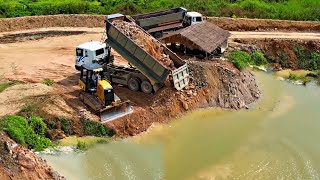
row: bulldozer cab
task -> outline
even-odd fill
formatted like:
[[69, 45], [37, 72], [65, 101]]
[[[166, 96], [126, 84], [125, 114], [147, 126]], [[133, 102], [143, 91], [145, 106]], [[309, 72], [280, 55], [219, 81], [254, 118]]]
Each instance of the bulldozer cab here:
[[103, 72], [102, 74], [103, 69], [101, 65], [97, 64], [90, 64], [86, 65], [81, 66], [81, 70], [79, 82], [81, 88], [86, 92], [92, 92], [90, 93], [96, 92], [98, 83], [99, 80], [103, 79]]

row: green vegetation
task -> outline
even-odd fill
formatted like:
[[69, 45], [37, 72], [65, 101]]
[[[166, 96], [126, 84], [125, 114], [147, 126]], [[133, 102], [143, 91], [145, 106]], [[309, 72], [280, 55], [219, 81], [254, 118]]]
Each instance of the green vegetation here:
[[100, 144], [104, 143], [108, 143], [111, 139], [110, 137], [104, 137], [86, 136], [79, 137], [75, 136], [69, 136], [65, 138], [57, 141], [60, 146], [77, 146], [77, 145], [79, 141], [84, 142], [90, 147], [98, 143]]
[[0, 17], [12, 17], [36, 15], [61, 14], [108, 14], [116, 12], [120, 12], [126, 14], [134, 14], [166, 9], [176, 7], [184, 7], [191, 10], [200, 12], [207, 16], [247, 17], [256, 18], [286, 19], [295, 20], [314, 20], [318, 21], [320, 16], [320, 1], [314, 0], [236, 0], [232, 1], [226, 0], [203, 0], [199, 1], [185, 0], [179, 0], [175, 1], [167, 0], [88, 0], [16, 0], [0, 0]]
[[111, 136], [115, 135], [115, 131], [102, 124], [98, 122], [92, 121], [91, 120], [82, 118], [81, 121], [84, 132], [86, 135], [93, 136], [102, 137], [107, 136]]
[[257, 65], [257, 66], [264, 65], [268, 63], [266, 58], [263, 53], [262, 53], [258, 51], [254, 51], [251, 57], [252, 61], [252, 64]]
[[24, 118], [20, 116], [16, 116], [10, 115], [12, 116], [7, 116], [3, 117], [0, 121], [0, 129], [4, 131], [14, 140], [18, 143], [26, 146], [31, 149], [35, 149], [36, 151], [40, 151], [50, 146], [52, 144], [51, 143], [50, 139], [46, 138], [45, 135], [46, 125], [41, 118], [33, 116], [31, 116], [27, 119]]
[[294, 50], [298, 58], [298, 62], [299, 68], [309, 70], [316, 70], [320, 69], [320, 53], [316, 52], [311, 52], [307, 50], [302, 48], [300, 45], [296, 45]]
[[320, 77], [319, 75], [320, 73], [319, 72], [315, 72], [304, 70], [293, 70], [288, 69], [284, 70], [275, 72], [275, 75], [281, 77], [294, 81], [300, 81], [305, 85], [310, 82], [313, 81], [318, 81], [320, 80], [319, 77]]
[[245, 68], [249, 65], [253, 65], [258, 66], [264, 65], [268, 63], [266, 57], [262, 53], [258, 51], [254, 51], [251, 55], [248, 53], [244, 51], [240, 51], [238, 50], [230, 53], [230, 55], [228, 55], [229, 60], [240, 70], [244, 69]]
[[54, 81], [50, 79], [45, 79], [42, 83], [48, 86], [52, 86], [54, 83]]
[[90, 147], [89, 146], [86, 142], [82, 141], [78, 141], [76, 147], [78, 150], [86, 150]]
[[280, 63], [281, 67], [286, 67], [284, 68], [288, 67], [288, 63], [287, 65], [288, 60], [288, 56], [284, 53], [282, 51], [278, 51], [277, 53], [277, 57], [278, 56], [280, 60], [279, 61], [279, 65]]
[[14, 81], [9, 81], [11, 82], [6, 82], [0, 83], [0, 93], [4, 91], [6, 89], [10, 87], [21, 83], [22, 82]]
[[247, 67], [248, 65], [251, 61], [251, 57], [249, 53], [242, 51], [233, 51], [228, 57], [231, 62], [240, 70], [241, 70]]
[[61, 126], [61, 130], [64, 131], [65, 134], [67, 135], [71, 135], [72, 133], [71, 121], [68, 119], [64, 117], [57, 117], [57, 121], [59, 122]]

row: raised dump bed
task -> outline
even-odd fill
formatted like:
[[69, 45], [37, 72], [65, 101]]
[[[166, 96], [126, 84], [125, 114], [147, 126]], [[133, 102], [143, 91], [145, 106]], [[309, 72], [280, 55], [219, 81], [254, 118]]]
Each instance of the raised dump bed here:
[[176, 23], [182, 23], [184, 16], [186, 12], [186, 9], [182, 8], [173, 8], [173, 9], [162, 11], [155, 12], [147, 14], [144, 14], [132, 16], [132, 17], [136, 22], [136, 23], [144, 29], [148, 31], [149, 29], [160, 26], [165, 25]]
[[[118, 14], [106, 16], [106, 32], [107, 36], [106, 43], [108, 44], [145, 76], [149, 79], [153, 86], [157, 89], [157, 87], [162, 87], [165, 83], [169, 75], [171, 75], [174, 86], [177, 90], [181, 90], [189, 84], [189, 72], [187, 64], [174, 53], [165, 46], [161, 45], [161, 48], [163, 48], [163, 53], [171, 59], [174, 65], [172, 68], [165, 66], [157, 59], [140, 46], [131, 38], [127, 36], [112, 23], [114, 20], [121, 21], [125, 21], [131, 23], [135, 23], [124, 15]], [[159, 44], [162, 44], [141, 28], [137, 26], [144, 34]]]

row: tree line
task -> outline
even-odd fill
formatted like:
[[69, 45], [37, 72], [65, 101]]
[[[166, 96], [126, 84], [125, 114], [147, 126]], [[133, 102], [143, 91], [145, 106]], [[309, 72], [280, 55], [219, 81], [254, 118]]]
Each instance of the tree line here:
[[284, 19], [293, 20], [305, 20], [320, 21], [320, 1], [310, 0], [178, 0], [174, 1], [170, 0], [0, 0], [0, 17], [4, 18], [39, 15], [66, 14], [108, 14], [113, 13], [134, 14], [150, 12], [160, 10], [177, 7], [184, 7], [190, 10], [199, 12], [207, 16], [243, 17], [254, 18]]

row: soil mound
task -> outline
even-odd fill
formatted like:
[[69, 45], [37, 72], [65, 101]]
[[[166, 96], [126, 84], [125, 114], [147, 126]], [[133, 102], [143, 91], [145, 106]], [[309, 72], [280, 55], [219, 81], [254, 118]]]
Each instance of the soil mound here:
[[134, 23], [132, 23], [124, 21], [113, 21], [112, 24], [114, 25], [127, 36], [131, 39], [138, 45], [146, 51], [163, 65], [168, 68], [171, 69], [173, 68], [173, 63], [168, 56], [164, 53], [162, 48], [160, 42], [159, 42], [151, 36], [147, 34], [140, 28]]
[[[165, 87], [158, 91], [150, 100], [145, 102], [146, 106], [135, 107], [132, 114], [122, 118], [119, 120], [108, 123], [110, 127], [114, 128], [119, 136], [132, 136], [138, 134], [147, 130], [152, 124], [157, 122], [164, 123], [182, 114], [187, 111], [199, 108], [217, 107], [234, 109], [238, 109], [246, 107], [251, 103], [257, 100], [260, 96], [260, 92], [256, 84], [254, 75], [248, 71], [239, 71], [231, 64], [227, 62], [215, 61], [206, 62], [190, 61], [188, 63], [191, 74], [194, 74], [191, 85], [181, 91], [177, 91], [171, 87]], [[139, 104], [144, 98], [140, 98]], [[133, 103], [138, 100], [132, 99]]]

